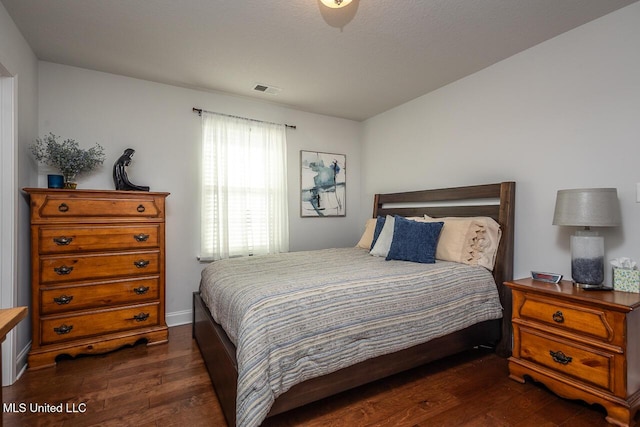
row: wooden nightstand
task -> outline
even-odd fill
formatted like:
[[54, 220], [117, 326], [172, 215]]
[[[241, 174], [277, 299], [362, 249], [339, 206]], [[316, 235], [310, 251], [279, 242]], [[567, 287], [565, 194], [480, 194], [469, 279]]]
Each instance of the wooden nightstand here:
[[640, 294], [612, 291], [587, 291], [576, 288], [571, 282], [565, 281], [558, 284], [545, 283], [528, 279], [523, 279], [505, 283], [512, 290], [514, 347], [509, 363], [510, 378], [523, 383], [525, 376], [542, 383], [558, 395], [572, 399], [580, 399], [591, 404], [598, 403], [608, 411], [607, 421], [620, 426], [634, 425], [633, 419], [640, 405]]

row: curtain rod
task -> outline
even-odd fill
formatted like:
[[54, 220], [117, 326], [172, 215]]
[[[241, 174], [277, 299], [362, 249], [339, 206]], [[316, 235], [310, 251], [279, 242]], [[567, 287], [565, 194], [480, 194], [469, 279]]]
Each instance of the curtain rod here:
[[[203, 111], [207, 113], [219, 115], [227, 117], [237, 118], [247, 120], [264, 123], [274, 124], [278, 124], [280, 123], [276, 123], [259, 120], [255, 119], [247, 118], [239, 116], [231, 115], [215, 112], [205, 110], [193, 107], [192, 112], [197, 112], [199, 116], [201, 116]], [[297, 126], [293, 125], [284, 124], [285, 128], [297, 129]]]

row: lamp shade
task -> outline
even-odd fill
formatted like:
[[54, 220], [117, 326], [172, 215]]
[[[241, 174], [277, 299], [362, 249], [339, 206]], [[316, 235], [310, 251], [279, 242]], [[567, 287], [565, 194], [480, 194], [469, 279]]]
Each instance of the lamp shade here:
[[553, 221], [553, 225], [570, 226], [600, 227], [619, 226], [621, 222], [619, 203], [617, 196], [617, 190], [614, 188], [587, 188], [583, 189], [576, 189], [558, 190], [557, 194]]

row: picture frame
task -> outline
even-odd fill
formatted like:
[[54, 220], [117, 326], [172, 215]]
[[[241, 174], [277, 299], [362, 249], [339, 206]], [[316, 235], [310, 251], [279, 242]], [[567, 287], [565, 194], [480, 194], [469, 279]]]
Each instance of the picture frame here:
[[300, 213], [301, 217], [346, 217], [346, 155], [342, 154], [300, 150], [300, 159], [301, 181], [300, 179], [301, 192]]

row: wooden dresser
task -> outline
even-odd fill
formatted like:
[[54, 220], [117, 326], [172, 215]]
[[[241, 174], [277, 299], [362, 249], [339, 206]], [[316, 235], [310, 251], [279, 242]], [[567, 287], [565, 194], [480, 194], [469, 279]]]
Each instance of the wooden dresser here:
[[165, 317], [165, 199], [169, 193], [125, 191], [79, 190], [60, 190], [29, 188], [24, 190], [30, 197], [32, 287], [32, 347], [28, 357], [29, 369], [35, 369], [55, 365], [56, 356], [102, 353], [145, 339], [148, 345], [167, 342], [168, 334]]
[[556, 285], [527, 279], [523, 279], [505, 283], [512, 289], [514, 343], [513, 354], [509, 361], [510, 378], [520, 382], [527, 376], [546, 385], [550, 390], [563, 397], [602, 405], [607, 411], [607, 422], [622, 426], [634, 425], [633, 419], [640, 405], [640, 294], [612, 291], [587, 291], [574, 287], [571, 282], [563, 281]]

